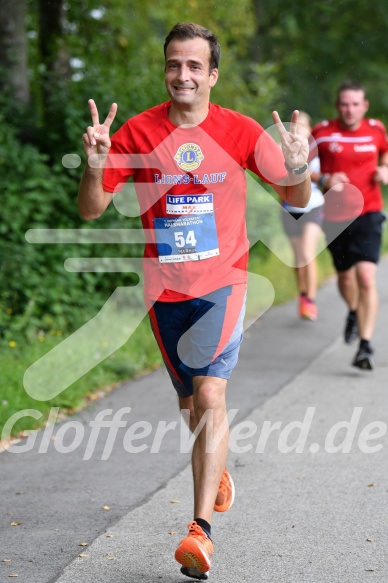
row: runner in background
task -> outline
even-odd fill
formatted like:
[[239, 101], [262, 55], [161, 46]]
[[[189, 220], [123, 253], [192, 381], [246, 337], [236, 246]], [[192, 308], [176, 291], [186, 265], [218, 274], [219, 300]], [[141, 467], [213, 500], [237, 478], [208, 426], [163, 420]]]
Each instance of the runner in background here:
[[[305, 208], [291, 206], [283, 201], [282, 220], [284, 229], [290, 240], [294, 255], [296, 280], [299, 293], [298, 304], [298, 313], [300, 317], [310, 320], [316, 320], [318, 315], [318, 309], [315, 301], [318, 283], [318, 272], [316, 256], [317, 243], [322, 232], [320, 228], [323, 220], [323, 213], [324, 197], [316, 182], [312, 182], [310, 202]], [[298, 122], [301, 132], [305, 131], [306, 137], [311, 136], [311, 118], [306, 112], [300, 112]], [[320, 167], [319, 158], [315, 157], [309, 164], [312, 179], [320, 176]]]
[[[324, 219], [323, 226], [337, 274], [339, 291], [348, 308], [344, 333], [345, 343], [351, 343], [359, 336], [359, 346], [352, 362], [353, 366], [367, 370], [374, 369], [373, 349], [371, 343], [378, 310], [378, 298], [376, 282], [376, 269], [380, 253], [384, 220], [383, 201], [380, 183], [388, 184], [388, 139], [385, 127], [379, 120], [364, 118], [369, 107], [364, 88], [358, 83], [346, 81], [338, 89], [336, 103], [338, 117], [315, 126], [312, 132], [317, 144], [321, 167], [321, 173], [313, 178], [325, 191]], [[355, 215], [356, 198], [362, 194], [363, 206]]]

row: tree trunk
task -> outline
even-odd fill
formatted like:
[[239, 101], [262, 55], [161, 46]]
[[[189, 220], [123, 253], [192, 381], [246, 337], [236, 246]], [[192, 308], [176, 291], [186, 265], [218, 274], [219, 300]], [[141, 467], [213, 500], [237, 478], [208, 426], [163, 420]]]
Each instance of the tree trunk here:
[[[38, 0], [39, 14], [39, 42], [41, 61], [43, 68], [41, 79], [42, 102], [43, 100], [42, 123], [43, 127], [50, 128], [50, 150], [55, 142], [60, 143], [66, 133], [66, 128], [64, 124], [65, 114], [63, 108], [67, 102], [68, 86], [70, 75], [69, 55], [64, 34], [64, 0]], [[40, 146], [44, 149], [45, 143]]]
[[63, 34], [64, 8], [64, 0], [39, 0], [39, 27], [40, 31], [39, 38], [41, 57], [48, 75], [58, 79], [69, 74], [69, 57], [64, 42]]
[[24, 106], [28, 104], [30, 100], [30, 93], [28, 77], [27, 56], [27, 43], [25, 27], [26, 5], [25, 0], [0, 0], [0, 68], [3, 72], [0, 76], [0, 88], [1, 94], [12, 100], [13, 104]]
[[270, 33], [277, 24], [279, 17], [277, 10], [271, 6], [271, 3], [265, 0], [252, 0], [252, 5], [255, 18], [255, 26], [256, 30], [251, 50], [251, 57], [254, 62], [261, 63], [272, 59], [276, 60], [276, 55], [272, 54], [272, 53], [269, 41]]

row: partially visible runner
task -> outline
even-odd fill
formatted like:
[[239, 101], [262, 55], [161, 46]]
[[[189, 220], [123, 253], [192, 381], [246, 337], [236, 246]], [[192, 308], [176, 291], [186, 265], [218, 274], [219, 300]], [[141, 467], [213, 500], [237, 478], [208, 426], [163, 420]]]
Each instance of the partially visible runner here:
[[[325, 189], [325, 218], [323, 226], [338, 278], [339, 290], [348, 307], [344, 335], [345, 343], [351, 343], [359, 336], [359, 346], [352, 363], [356, 367], [367, 370], [374, 369], [373, 349], [371, 343], [378, 310], [378, 298], [376, 282], [376, 266], [379, 260], [384, 219], [382, 194], [379, 183], [388, 184], [388, 139], [385, 127], [379, 120], [363, 118], [369, 107], [364, 88], [358, 83], [347, 81], [338, 88], [336, 104], [338, 118], [320, 123], [314, 127], [312, 132], [317, 144], [322, 171], [316, 181]], [[357, 211], [357, 218], [349, 223], [349, 219], [353, 219], [351, 212], [355, 205], [355, 193], [349, 185], [356, 187], [361, 192], [364, 206]]]
[[[191, 23], [179, 23], [172, 28], [165, 41], [165, 84], [170, 100], [129, 119], [109, 140], [109, 133], [118, 105], [113, 104], [104, 123], [100, 124], [97, 108], [93, 100], [89, 101], [92, 123], [83, 135], [84, 150], [88, 160], [79, 188], [79, 206], [81, 214], [86, 220], [98, 218], [105, 210], [114, 196], [130, 178], [134, 180], [146, 241], [144, 256], [144, 293], [153, 331], [179, 400], [179, 408], [189, 412], [188, 422], [192, 431], [200, 429], [193, 448], [194, 511], [188, 534], [178, 546], [175, 555], [183, 574], [202, 580], [207, 579], [213, 550], [211, 523], [213, 511], [224, 512], [230, 508], [234, 499], [234, 483], [226, 468], [229, 434], [226, 405], [227, 382], [236, 363], [242, 337], [247, 275], [248, 244], [245, 220], [247, 167], [271, 185], [281, 198], [291, 205], [306, 206], [310, 196], [310, 179], [307, 162], [309, 151], [308, 140], [297, 132], [298, 110], [292, 114], [290, 132], [286, 131], [276, 111], [272, 116], [281, 136], [282, 150], [255, 120], [210, 103], [210, 90], [217, 83], [220, 47], [215, 35], [201, 26]], [[101, 164], [96, 164], [96, 154], [100, 155]]]
[[[301, 318], [312, 320], [316, 320], [318, 316], [318, 309], [315, 301], [318, 282], [318, 271], [316, 257], [317, 243], [322, 232], [321, 227], [323, 219], [324, 196], [313, 178], [319, 179], [320, 173], [319, 157], [315, 157], [309, 164], [312, 180], [310, 201], [305, 208], [293, 207], [283, 201], [282, 220], [284, 229], [290, 240], [294, 255], [297, 288], [299, 293], [298, 302], [298, 313]], [[302, 127], [300, 131], [305, 129], [307, 138], [311, 133], [311, 118], [307, 113], [300, 111], [297, 125]]]

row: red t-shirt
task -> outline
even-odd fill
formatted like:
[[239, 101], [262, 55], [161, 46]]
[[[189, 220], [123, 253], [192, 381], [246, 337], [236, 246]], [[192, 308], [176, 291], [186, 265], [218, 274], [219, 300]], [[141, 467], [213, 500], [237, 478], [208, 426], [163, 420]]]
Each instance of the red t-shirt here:
[[246, 282], [247, 272], [248, 244], [245, 221], [246, 199], [246, 182], [245, 169], [249, 169], [269, 183], [279, 183], [286, 175], [283, 155], [279, 147], [257, 122], [236, 112], [211, 104], [207, 118], [200, 125], [191, 127], [176, 126], [167, 118], [170, 102], [166, 102], [128, 120], [111, 138], [112, 143], [104, 173], [103, 188], [110, 193], [120, 191], [129, 178], [133, 177], [146, 239], [144, 258], [145, 297], [152, 300], [177, 301], [200, 296], [227, 285]]
[[343, 128], [339, 119], [324, 121], [314, 127], [312, 133], [317, 145], [322, 173], [345, 172], [349, 179], [349, 185], [344, 185], [343, 189], [331, 189], [325, 196], [325, 218], [332, 221], [342, 221], [368, 212], [381, 211], [383, 207], [382, 193], [379, 184], [374, 181], [374, 176], [378, 163], [380, 155], [388, 150], [388, 139], [384, 125], [380, 121], [373, 119], [363, 119], [360, 126], [357, 130], [351, 131]]

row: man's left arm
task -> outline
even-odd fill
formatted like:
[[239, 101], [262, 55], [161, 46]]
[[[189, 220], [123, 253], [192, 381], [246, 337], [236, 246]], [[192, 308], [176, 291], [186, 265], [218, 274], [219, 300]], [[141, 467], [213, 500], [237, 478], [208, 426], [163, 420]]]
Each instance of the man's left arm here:
[[388, 184], [388, 151], [385, 151], [380, 157], [379, 164], [376, 170], [375, 175], [375, 181], [384, 184]]

